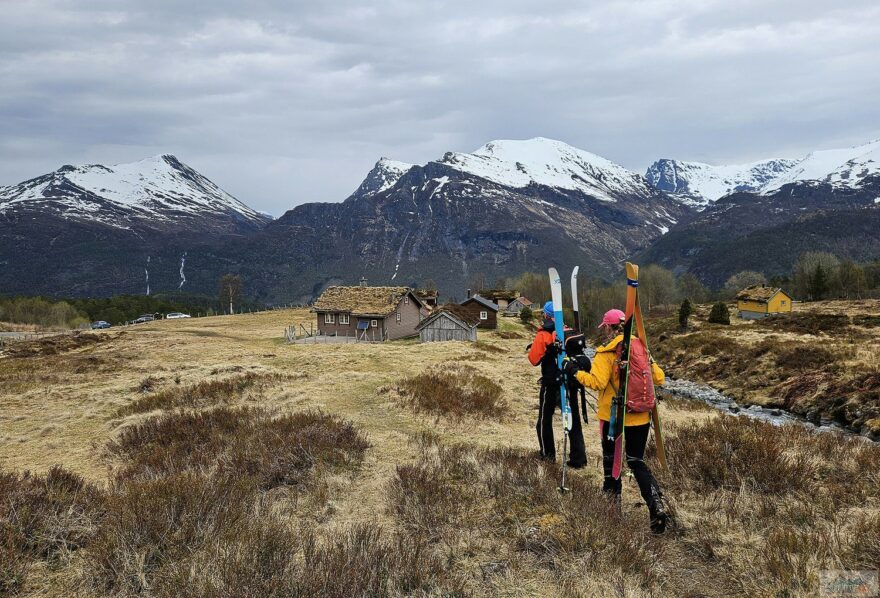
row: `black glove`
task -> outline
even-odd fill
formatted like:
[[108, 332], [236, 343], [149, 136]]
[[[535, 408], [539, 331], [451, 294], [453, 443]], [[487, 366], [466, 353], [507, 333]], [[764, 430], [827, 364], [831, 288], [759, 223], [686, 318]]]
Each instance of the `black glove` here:
[[574, 359], [577, 363], [581, 371], [591, 372], [591, 361], [589, 357], [585, 354], [581, 354], [574, 357]]
[[571, 379], [576, 379], [576, 373], [581, 370], [580, 366], [576, 360], [570, 358], [566, 358], [563, 366], [565, 374]]

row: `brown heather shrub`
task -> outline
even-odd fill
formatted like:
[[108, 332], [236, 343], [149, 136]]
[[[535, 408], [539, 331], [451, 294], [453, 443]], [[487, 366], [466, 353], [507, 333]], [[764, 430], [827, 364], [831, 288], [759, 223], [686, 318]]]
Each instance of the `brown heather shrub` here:
[[98, 522], [102, 515], [104, 497], [100, 490], [84, 481], [81, 477], [56, 466], [44, 475], [0, 473], [0, 596], [17, 594], [24, 586], [31, 563], [36, 560], [43, 560], [53, 564], [68, 559], [71, 553], [83, 547], [96, 532]]
[[[415, 464], [399, 467], [388, 487], [390, 510], [412, 536], [440, 540], [450, 548], [448, 566], [455, 569], [457, 559], [462, 558], [452, 547], [460, 545], [462, 536], [477, 534], [486, 540], [534, 557], [565, 584], [578, 588], [585, 571], [579, 566], [587, 560], [590, 570], [609, 575], [623, 569], [633, 584], [646, 589], [656, 584], [661, 572], [655, 567], [662, 545], [647, 532], [647, 526], [615, 515], [611, 504], [592, 480], [573, 475], [570, 479], [570, 492], [561, 497], [557, 491], [559, 468], [538, 460], [530, 453], [516, 449], [484, 449], [466, 445], [443, 446], [431, 441]], [[491, 552], [504, 551], [498, 547]]]
[[[276, 517], [250, 517], [221, 532], [217, 540], [198, 553], [184, 566], [179, 566], [154, 581], [154, 593], [159, 596], [183, 596], [195, 595], [205, 597], [256, 596], [268, 598], [325, 596], [329, 598], [346, 598], [350, 596], [388, 596], [427, 593], [441, 584], [443, 570], [435, 557], [426, 553], [425, 542], [399, 535], [387, 539], [388, 534], [375, 524], [357, 524], [328, 535], [318, 536], [314, 531], [305, 529], [295, 532]], [[446, 595], [454, 587], [445, 587]]]
[[784, 349], [776, 358], [776, 365], [785, 371], [792, 370], [803, 371], [801, 370], [833, 369], [834, 365], [837, 360], [834, 354], [824, 348], [811, 345], [803, 344]]
[[509, 405], [502, 395], [502, 387], [481, 374], [471, 366], [448, 363], [429, 367], [421, 373], [401, 381], [399, 387], [403, 401], [416, 411], [456, 418], [471, 416], [485, 418], [494, 418], [503, 417], [509, 412]]
[[[261, 391], [267, 386], [288, 379], [285, 375], [274, 373], [261, 373], [249, 372], [242, 375], [232, 377], [222, 380], [208, 380], [190, 386], [174, 387], [141, 397], [117, 411], [117, 417], [160, 410], [171, 410], [177, 408], [192, 408], [207, 407], [228, 404], [241, 398], [248, 390]], [[153, 378], [147, 378], [140, 383], [139, 391], [144, 392], [151, 392], [157, 383]]]
[[358, 466], [369, 444], [365, 436], [350, 422], [316, 411], [306, 411], [274, 417], [266, 410], [255, 408], [221, 408], [205, 412], [177, 412], [155, 417], [123, 429], [117, 439], [108, 443], [107, 450], [110, 456], [122, 459], [122, 464], [116, 474], [117, 480], [142, 479], [188, 471], [254, 477], [264, 489], [285, 485], [294, 486], [307, 483], [317, 467], [349, 468]]
[[206, 477], [186, 472], [152, 480], [132, 481], [116, 485], [107, 502], [107, 514], [99, 531], [86, 553], [85, 582], [96, 591], [124, 595], [149, 592], [156, 580], [180, 574], [178, 568], [189, 566], [188, 557], [219, 537], [223, 531], [235, 528], [248, 516], [256, 489], [251, 478]]
[[793, 314], [781, 315], [762, 319], [757, 322], [758, 326], [774, 330], [790, 332], [801, 334], [817, 334], [821, 333], [838, 334], [845, 334], [850, 323], [850, 319], [848, 315], [836, 314], [795, 313]]
[[735, 490], [744, 485], [762, 493], [781, 494], [810, 490], [813, 485], [814, 464], [799, 453], [795, 455], [787, 451], [794, 426], [782, 427], [746, 418], [721, 415], [710, 420], [682, 425], [666, 425], [666, 449], [670, 457], [670, 479], [676, 487], [701, 492], [721, 488]]

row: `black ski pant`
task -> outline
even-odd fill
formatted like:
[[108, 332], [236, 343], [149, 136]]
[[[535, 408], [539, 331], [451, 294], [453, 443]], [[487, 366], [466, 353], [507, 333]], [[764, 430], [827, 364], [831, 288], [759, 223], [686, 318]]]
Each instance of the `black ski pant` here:
[[[650, 428], [650, 423], [637, 426], [626, 426], [624, 436], [624, 446], [626, 461], [637, 482], [642, 496], [649, 508], [652, 512], [661, 495], [659, 485], [644, 460], [644, 455]], [[617, 495], [621, 493], [622, 484], [620, 479], [615, 480], [612, 475], [614, 456], [614, 441], [607, 438], [609, 422], [601, 419], [601, 437], [603, 457], [603, 471], [604, 477], [603, 490]]]
[[[558, 385], [545, 383], [542, 379], [540, 388], [538, 418], [536, 428], [541, 456], [550, 460], [555, 460], [555, 446], [553, 425], [555, 412], [560, 398]], [[585, 446], [580, 416], [580, 410], [576, 399], [577, 395], [568, 394], [569, 401], [572, 411], [572, 429], [569, 433], [570, 453], [569, 459], [572, 466], [577, 467], [584, 465], [586, 461]]]

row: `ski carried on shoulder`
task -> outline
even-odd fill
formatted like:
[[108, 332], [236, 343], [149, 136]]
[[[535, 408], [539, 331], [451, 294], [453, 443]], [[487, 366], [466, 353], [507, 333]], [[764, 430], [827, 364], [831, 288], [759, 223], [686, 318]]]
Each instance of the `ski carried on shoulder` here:
[[571, 279], [572, 304], [573, 308], [574, 324], [574, 329], [576, 333], [582, 332], [580, 321], [579, 312], [578, 294], [577, 281], [579, 269], [579, 266], [575, 266], [572, 272]]
[[637, 296], [638, 278], [638, 266], [628, 262], [626, 263], [627, 293], [621, 356], [618, 367], [620, 381], [618, 391], [612, 401], [611, 411], [608, 432], [608, 440], [614, 440], [614, 446], [612, 474], [613, 479], [620, 479], [624, 452], [624, 440], [626, 409], [627, 386], [629, 370], [628, 366], [632, 334], [634, 326]]
[[[668, 470], [661, 426], [661, 421], [659, 411], [659, 401], [657, 401], [651, 411], [651, 417], [656, 449], [656, 453], [658, 461], [664, 470]], [[640, 306], [638, 295], [636, 295], [635, 314], [636, 327], [637, 335], [649, 356], [651, 355], [648, 347], [648, 341]], [[653, 377], [649, 376], [650, 383], [653, 385]]]
[[[560, 348], [557, 353], [557, 369], [562, 372], [565, 355], [565, 341], [563, 307], [563, 297], [561, 279], [556, 269], [551, 267], [548, 272], [551, 286], [551, 295], [553, 304], [556, 339]], [[559, 489], [562, 493], [567, 491], [566, 482], [567, 452], [568, 434], [572, 427], [572, 412], [566, 396], [566, 387], [564, 380], [560, 380], [559, 388], [560, 396], [560, 405], [563, 427], [564, 441], [562, 459], [562, 479]]]

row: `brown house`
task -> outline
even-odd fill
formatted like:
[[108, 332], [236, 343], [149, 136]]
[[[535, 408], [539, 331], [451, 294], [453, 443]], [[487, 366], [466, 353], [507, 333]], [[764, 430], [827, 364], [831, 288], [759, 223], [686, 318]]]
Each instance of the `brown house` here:
[[497, 315], [499, 310], [499, 306], [491, 301], [479, 295], [475, 295], [458, 304], [479, 320], [478, 327], [494, 329], [497, 328]]
[[416, 327], [428, 310], [410, 288], [402, 287], [333, 286], [327, 288], [313, 304], [312, 311], [316, 313], [318, 334], [329, 336], [349, 336], [367, 340], [392, 340], [417, 335]]

